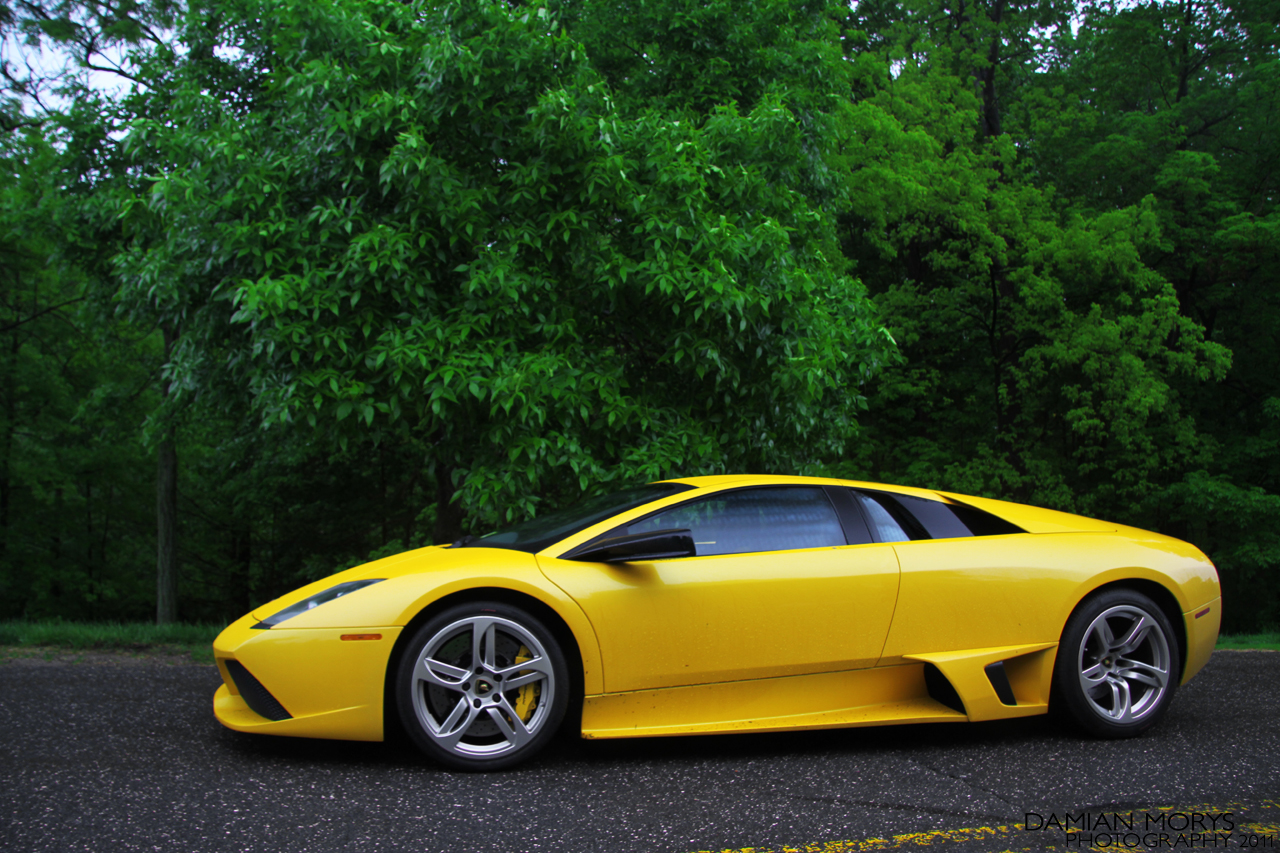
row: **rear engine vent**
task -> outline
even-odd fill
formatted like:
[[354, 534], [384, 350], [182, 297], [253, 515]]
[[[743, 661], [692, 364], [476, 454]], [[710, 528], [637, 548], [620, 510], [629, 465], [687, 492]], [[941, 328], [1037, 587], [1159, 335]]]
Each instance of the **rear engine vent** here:
[[225, 662], [229, 672], [233, 679], [239, 692], [251, 710], [264, 718], [275, 721], [293, 718], [272, 694], [238, 661], [229, 659]]

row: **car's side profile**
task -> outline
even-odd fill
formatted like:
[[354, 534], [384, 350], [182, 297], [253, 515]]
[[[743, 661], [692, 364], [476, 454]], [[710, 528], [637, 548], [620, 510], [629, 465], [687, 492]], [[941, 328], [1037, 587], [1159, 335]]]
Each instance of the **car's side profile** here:
[[1146, 730], [1165, 712], [1177, 687], [1201, 669], [1215, 644], [1222, 611], [1216, 569], [1195, 546], [1156, 533], [1013, 503], [894, 486], [827, 479], [741, 475], [670, 480], [616, 493], [474, 540], [412, 551], [342, 572], [264, 605], [229, 626], [215, 641], [215, 656], [224, 680], [213, 701], [218, 720], [238, 731], [378, 741], [393, 714], [424, 752], [451, 767], [494, 770], [525, 759], [542, 747], [573, 708], [572, 725], [588, 738], [811, 729], [897, 723], [993, 720], [1045, 713], [1052, 706], [1095, 735], [1120, 738]]

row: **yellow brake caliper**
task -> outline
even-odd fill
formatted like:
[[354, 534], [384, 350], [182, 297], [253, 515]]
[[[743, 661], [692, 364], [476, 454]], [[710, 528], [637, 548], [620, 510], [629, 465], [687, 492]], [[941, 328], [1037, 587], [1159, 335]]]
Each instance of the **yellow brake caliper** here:
[[[527, 722], [531, 717], [540, 693], [540, 681], [521, 686], [518, 690], [517, 699], [515, 705], [515, 711], [523, 722]], [[532, 659], [531, 652], [522, 644], [513, 663], [518, 664]], [[530, 671], [524, 670], [517, 673], [522, 676]]]

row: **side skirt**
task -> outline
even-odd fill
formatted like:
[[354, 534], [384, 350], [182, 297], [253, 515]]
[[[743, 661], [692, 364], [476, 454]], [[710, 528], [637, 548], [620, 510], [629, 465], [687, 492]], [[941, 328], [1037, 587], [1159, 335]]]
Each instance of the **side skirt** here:
[[966, 721], [966, 716], [930, 698], [925, 684], [923, 663], [899, 666], [589, 696], [584, 701], [582, 737], [590, 739], [854, 727], [880, 724]]
[[[1051, 643], [904, 656], [908, 664], [846, 671], [588, 696], [584, 700], [582, 737], [592, 739], [836, 728], [892, 724], [978, 721], [1046, 714], [1056, 646]], [[939, 701], [939, 679], [953, 687], [964, 712]]]

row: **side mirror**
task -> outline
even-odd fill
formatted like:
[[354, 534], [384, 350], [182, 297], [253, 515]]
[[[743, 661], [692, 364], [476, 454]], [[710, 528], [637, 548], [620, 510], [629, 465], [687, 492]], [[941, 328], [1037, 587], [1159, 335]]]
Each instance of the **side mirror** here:
[[636, 562], [696, 556], [696, 548], [689, 529], [670, 529], [620, 536], [595, 541], [565, 556], [566, 560], [614, 563]]

